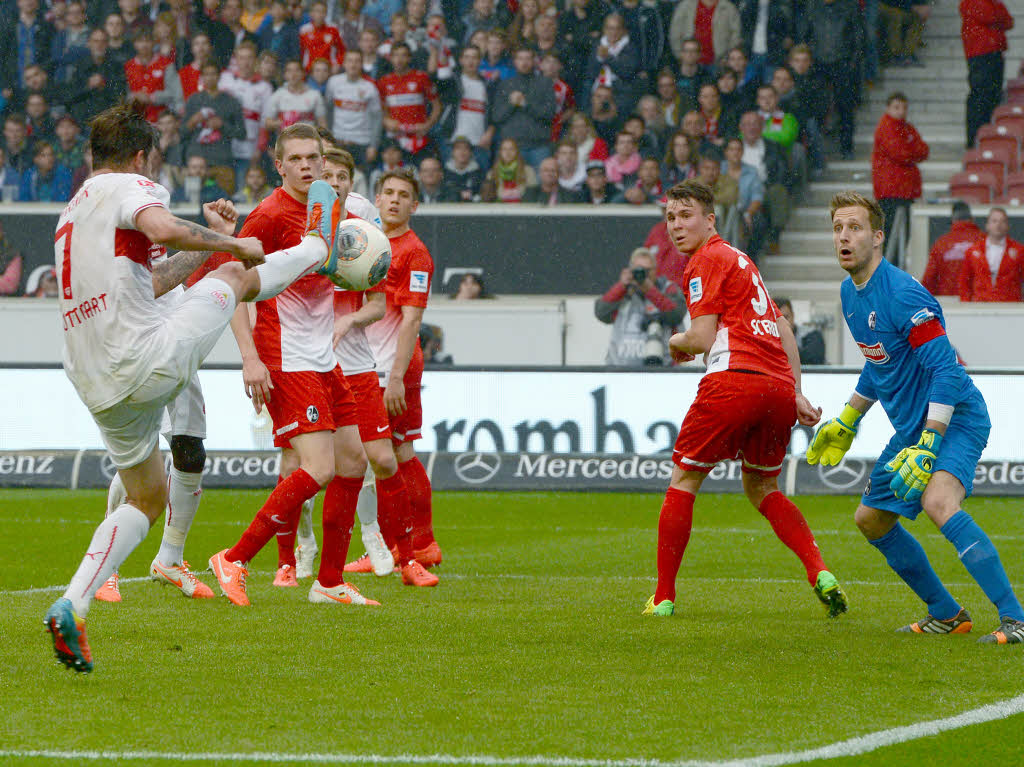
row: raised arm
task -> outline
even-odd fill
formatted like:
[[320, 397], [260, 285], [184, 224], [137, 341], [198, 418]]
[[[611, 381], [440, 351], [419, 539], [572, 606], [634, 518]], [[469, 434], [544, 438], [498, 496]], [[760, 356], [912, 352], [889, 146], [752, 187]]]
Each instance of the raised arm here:
[[166, 207], [154, 205], [140, 210], [135, 219], [136, 228], [145, 235], [151, 242], [180, 250], [201, 251], [223, 251], [233, 255], [248, 267], [263, 263], [265, 259], [261, 243], [255, 238], [236, 238], [192, 222], [174, 216]]

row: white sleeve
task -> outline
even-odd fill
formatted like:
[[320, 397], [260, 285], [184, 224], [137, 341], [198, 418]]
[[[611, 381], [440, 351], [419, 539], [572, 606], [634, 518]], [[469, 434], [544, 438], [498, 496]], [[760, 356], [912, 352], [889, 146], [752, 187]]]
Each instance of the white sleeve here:
[[136, 229], [135, 218], [140, 211], [146, 208], [156, 206], [167, 207], [171, 196], [164, 187], [138, 175], [127, 173], [117, 192], [119, 197], [118, 204], [118, 216], [117, 227], [125, 229]]

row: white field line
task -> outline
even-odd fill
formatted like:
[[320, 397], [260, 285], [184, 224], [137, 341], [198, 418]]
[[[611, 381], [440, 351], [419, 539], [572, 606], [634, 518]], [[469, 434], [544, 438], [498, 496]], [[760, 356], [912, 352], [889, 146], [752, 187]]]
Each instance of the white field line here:
[[672, 761], [636, 758], [624, 759], [596, 759], [539, 755], [512, 757], [483, 755], [411, 754], [387, 755], [377, 754], [249, 753], [130, 751], [81, 751], [0, 749], [0, 757], [81, 760], [207, 762], [348, 764], [363, 765], [409, 764], [470, 765], [484, 767], [502, 767], [520, 765], [531, 767], [775, 767], [859, 755], [882, 748], [1024, 713], [1024, 694], [1010, 699], [990, 704], [949, 717], [879, 731], [808, 750], [769, 754], [734, 760], [684, 760]]
[[[601, 582], [606, 581], [652, 583], [657, 579], [653, 576], [597, 575], [565, 575], [530, 574], [452, 573], [448, 572], [443, 575], [445, 580], [477, 580], [542, 581], [546, 583]], [[757, 578], [681, 576], [678, 583], [696, 582], [750, 584], [805, 584], [804, 578]], [[57, 593], [65, 591], [68, 584], [63, 584], [15, 590], [0, 590], [0, 596], [19, 596], [46, 593]], [[888, 588], [899, 582], [897, 580], [883, 581], [844, 579], [841, 584], [868, 587]], [[152, 580], [147, 576], [142, 577], [120, 578], [119, 584], [143, 583]], [[959, 588], [975, 585], [974, 582], [945, 582], [946, 587]], [[249, 576], [273, 576], [275, 571], [251, 571]], [[192, 569], [195, 574], [211, 574], [210, 568], [204, 570]], [[1012, 584], [1016, 589], [1021, 589], [1024, 584]]]

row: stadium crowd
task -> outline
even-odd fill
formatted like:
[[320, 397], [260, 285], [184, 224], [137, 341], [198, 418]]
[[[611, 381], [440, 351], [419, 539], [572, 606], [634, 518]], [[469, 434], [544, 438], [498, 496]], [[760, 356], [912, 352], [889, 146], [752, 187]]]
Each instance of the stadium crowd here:
[[[228, 194], [241, 203], [257, 203], [272, 190], [277, 177], [267, 148], [281, 128], [305, 120], [331, 131], [356, 158], [359, 167], [354, 190], [365, 193], [383, 171], [412, 163], [422, 179], [424, 202], [652, 203], [676, 182], [699, 175], [712, 184], [731, 216], [722, 233], [755, 254], [772, 245], [807, 177], [823, 169], [829, 132], [836, 155], [852, 153], [853, 119], [862, 83], [877, 77], [879, 54], [871, 3], [848, 0], [568, 0], [193, 0], [17, 0], [3, 5], [0, 31], [9, 43], [0, 52], [0, 107], [4, 116], [0, 184], [4, 201], [64, 201], [90, 172], [85, 135], [90, 117], [124, 98], [143, 103], [159, 132], [164, 164], [159, 177], [178, 202], [198, 203]], [[911, 57], [895, 56], [892, 64], [909, 64]]]

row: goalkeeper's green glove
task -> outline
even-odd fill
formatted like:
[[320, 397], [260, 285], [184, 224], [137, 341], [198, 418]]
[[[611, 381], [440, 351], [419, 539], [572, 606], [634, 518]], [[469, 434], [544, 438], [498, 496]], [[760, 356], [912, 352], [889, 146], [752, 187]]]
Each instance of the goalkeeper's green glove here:
[[857, 426], [864, 414], [847, 404], [839, 416], [828, 421], [820, 426], [815, 433], [806, 453], [806, 461], [812, 465], [819, 463], [827, 466], [839, 464], [845, 454], [850, 448], [857, 431]]
[[889, 487], [897, 498], [912, 502], [920, 499], [934, 471], [934, 464], [942, 442], [942, 435], [931, 429], [924, 429], [917, 445], [903, 449], [886, 465], [885, 470], [894, 474]]

